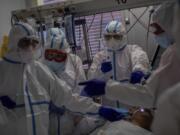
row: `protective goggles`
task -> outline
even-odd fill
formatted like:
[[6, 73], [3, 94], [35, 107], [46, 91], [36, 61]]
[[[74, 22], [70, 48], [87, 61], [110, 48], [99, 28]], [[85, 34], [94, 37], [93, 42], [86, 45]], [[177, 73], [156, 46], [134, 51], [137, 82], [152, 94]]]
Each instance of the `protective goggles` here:
[[120, 35], [114, 34], [116, 35], [105, 34], [104, 37], [105, 40], [109, 40], [113, 38], [116, 40], [122, 40], [123, 36], [124, 35]]
[[46, 49], [45, 52], [45, 59], [46, 59], [50, 61], [54, 61], [53, 60], [57, 62], [64, 62], [67, 58], [67, 53], [64, 52], [59, 50], [53, 49]]
[[155, 35], [159, 35], [165, 32], [161, 27], [160, 25], [156, 23], [152, 23], [151, 25], [150, 23], [150, 31], [152, 31]]
[[39, 41], [37, 39], [28, 37], [23, 37], [25, 38], [20, 39], [18, 43], [18, 47], [22, 49], [26, 49], [30, 47], [31, 45], [34, 49], [38, 47]]

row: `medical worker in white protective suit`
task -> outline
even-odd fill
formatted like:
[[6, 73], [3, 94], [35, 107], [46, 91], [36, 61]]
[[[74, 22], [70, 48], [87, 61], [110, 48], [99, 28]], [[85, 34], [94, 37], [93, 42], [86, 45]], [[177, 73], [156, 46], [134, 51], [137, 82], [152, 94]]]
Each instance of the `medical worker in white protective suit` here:
[[[69, 45], [66, 40], [65, 34], [64, 33], [61, 29], [57, 28], [50, 28], [47, 35], [47, 42], [45, 48], [44, 58], [43, 63], [47, 65], [51, 71], [53, 71], [59, 78], [67, 83], [71, 88], [72, 92], [77, 94], [79, 95], [81, 89], [83, 89], [77, 84], [82, 81], [85, 81], [86, 79], [82, 63], [80, 58], [69, 51], [71, 51]], [[86, 119], [84, 119], [79, 123], [80, 125], [77, 124], [77, 127], [81, 127], [81, 129], [77, 128], [76, 128], [74, 120], [76, 119], [77, 115], [70, 113], [66, 112], [60, 119], [60, 124], [58, 125], [58, 118], [56, 114], [51, 114], [51, 119], [54, 119], [55, 124], [53, 124], [51, 132], [51, 134], [56, 134], [58, 129], [57, 125], [60, 129], [60, 133], [63, 135], [79, 134], [81, 133], [79, 132], [88, 134], [88, 132], [95, 128], [99, 125], [101, 120], [95, 119], [86, 117]], [[53, 59], [53, 55], [58, 55], [58, 56], [54, 61]]]
[[[176, 84], [180, 81], [180, 71], [179, 69], [180, 65], [180, 61], [176, 56], [175, 51], [177, 50], [175, 45], [170, 46], [170, 44], [169, 43], [169, 47], [163, 55], [161, 59], [164, 62], [161, 62], [160, 66], [151, 76], [147, 81], [147, 83], [145, 86], [139, 85], [126, 84], [117, 82], [111, 80], [107, 82], [107, 83], [101, 80], [91, 80], [88, 82], [82, 84], [87, 86], [82, 90], [88, 94], [90, 96], [101, 95], [105, 94], [108, 98], [112, 99], [116, 99], [123, 103], [124, 103], [135, 106], [152, 107], [156, 107], [157, 100], [162, 93], [163, 93], [169, 88]], [[174, 3], [170, 2], [171, 3], [166, 3], [161, 6], [155, 13], [153, 17], [157, 24], [162, 27], [163, 31], [157, 35], [155, 36], [160, 36], [163, 41], [165, 40], [166, 42], [173, 43], [172, 39], [167, 36], [171, 36], [173, 34], [169, 31], [169, 27], [172, 27], [172, 22], [173, 18], [170, 16], [173, 15], [173, 9]], [[157, 30], [156, 28], [155, 33]]]
[[[158, 102], [158, 107], [155, 117], [153, 125], [153, 131], [155, 135], [179, 135], [180, 133], [180, 111], [180, 100], [179, 102], [180, 96], [180, 83], [179, 83], [173, 87], [165, 93], [163, 95]], [[179, 39], [180, 31], [180, 1], [178, 0], [177, 1], [175, 9], [174, 27], [174, 35], [176, 43], [176, 48], [177, 46], [176, 52], [174, 52], [179, 60], [180, 58], [180, 37]], [[176, 72], [175, 70], [174, 72]]]
[[[122, 23], [122, 22], [115, 21], [111, 21], [106, 26], [104, 34], [105, 46], [107, 49], [96, 54], [93, 59], [93, 62], [88, 73], [88, 79], [92, 79], [97, 78], [105, 80], [113, 79], [119, 81], [130, 81], [133, 83], [139, 83], [146, 73], [148, 72], [149, 62], [147, 54], [143, 50], [140, 46], [136, 45], [128, 45], [127, 42], [127, 37], [125, 27]], [[134, 80], [135, 79], [130, 80], [132, 74], [138, 75], [138, 79]]]
[[96, 114], [101, 116], [108, 120], [113, 121], [118, 120], [124, 117], [124, 113], [120, 112], [117, 110], [110, 108], [101, 106], [84, 97], [80, 97], [77, 95], [73, 95], [69, 86], [63, 81], [58, 78], [55, 74], [50, 72], [48, 68], [44, 65], [34, 60], [39, 57], [41, 48], [39, 42], [33, 33], [35, 33], [31, 26], [25, 23], [16, 23], [12, 28], [9, 34], [9, 38], [8, 51], [5, 55], [0, 63], [0, 126], [0, 131], [2, 135], [48, 135], [49, 125], [49, 111], [57, 111], [57, 113], [63, 113], [63, 110], [67, 110], [74, 112], [87, 114], [88, 112], [92, 112], [89, 114]]
[[[79, 82], [87, 80], [86, 79], [86, 78], [83, 68], [82, 62], [80, 58], [78, 56], [71, 53], [71, 50], [68, 43], [67, 44], [66, 38], [64, 33], [61, 29], [57, 28], [50, 28], [47, 35], [47, 43], [45, 49], [45, 57], [44, 64], [46, 64], [59, 78], [63, 80], [72, 88], [72, 92], [75, 93], [80, 93], [80, 87], [78, 84]], [[56, 61], [52, 61], [52, 56], [50, 55], [53, 55], [55, 51], [59, 51], [59, 60], [57, 59]]]
[[[98, 53], [94, 56], [93, 62], [88, 73], [88, 79], [102, 79], [106, 81], [110, 79], [123, 82], [130, 82], [134, 84], [136, 83], [140, 83], [143, 78], [147, 73], [148, 72], [149, 62], [148, 57], [146, 53], [140, 46], [136, 45], [128, 45], [127, 42], [127, 37], [125, 27], [122, 23], [122, 22], [115, 21], [111, 21], [106, 26], [104, 35], [105, 45], [107, 49]], [[122, 103], [121, 105], [115, 101], [113, 101], [109, 100], [104, 97], [102, 99], [102, 104], [112, 106], [122, 106]]]

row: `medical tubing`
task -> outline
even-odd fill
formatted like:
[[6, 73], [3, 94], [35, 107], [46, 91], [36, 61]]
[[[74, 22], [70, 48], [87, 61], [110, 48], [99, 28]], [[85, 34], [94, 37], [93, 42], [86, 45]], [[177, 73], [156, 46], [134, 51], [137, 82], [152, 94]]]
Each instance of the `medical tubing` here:
[[128, 34], [131, 30], [137, 23], [146, 12], [148, 10], [148, 6], [139, 17], [135, 22], [127, 31]]
[[[89, 26], [87, 27], [87, 31], [88, 33], [91, 28], [93, 23], [96, 16], [96, 14], [94, 14]], [[80, 46], [83, 42], [83, 37], [80, 42], [80, 40], [79, 39]]]
[[148, 20], [149, 18], [148, 23], [148, 27], [146, 37], [146, 51], [148, 55], [149, 53], [149, 39], [150, 25], [153, 12], [150, 12], [149, 16]]
[[[133, 15], [136, 20], [137, 20], [138, 20], [138, 22], [140, 22], [138, 23], [142, 25], [141, 26], [145, 28], [147, 30], [148, 30], [148, 26], [147, 28], [146, 25], [145, 26], [144, 22], [142, 22], [139, 18], [139, 21], [138, 19], [138, 18], [130, 9], [129, 12]], [[151, 32], [150, 30], [149, 32]]]

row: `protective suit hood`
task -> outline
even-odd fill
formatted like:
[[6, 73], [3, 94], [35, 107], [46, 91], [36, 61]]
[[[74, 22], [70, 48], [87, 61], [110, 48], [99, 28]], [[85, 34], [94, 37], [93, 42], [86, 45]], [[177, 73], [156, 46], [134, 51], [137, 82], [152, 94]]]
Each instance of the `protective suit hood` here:
[[[29, 38], [34, 39], [38, 41], [39, 41], [38, 37], [35, 34], [35, 32], [31, 26], [25, 23], [21, 22], [16, 24], [15, 24], [10, 31], [9, 36], [8, 51], [5, 55], [5, 58], [9, 59], [13, 61], [23, 62], [22, 61], [22, 57], [21, 57], [19, 52], [18, 45], [19, 40], [26, 37]], [[39, 52], [36, 56], [36, 58], [40, 57], [41, 54]], [[40, 47], [41, 46], [37, 47], [40, 48]], [[37, 51], [36, 49], [35, 51]]]

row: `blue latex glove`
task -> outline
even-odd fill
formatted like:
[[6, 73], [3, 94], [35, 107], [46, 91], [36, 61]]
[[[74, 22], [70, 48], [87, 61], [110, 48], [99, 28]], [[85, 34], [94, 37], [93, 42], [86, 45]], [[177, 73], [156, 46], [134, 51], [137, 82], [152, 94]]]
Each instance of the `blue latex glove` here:
[[85, 86], [81, 92], [80, 96], [81, 95], [82, 96], [86, 96], [90, 97], [103, 95], [105, 94], [105, 90], [106, 82], [101, 80], [94, 79], [92, 80], [91, 80], [79, 83], [79, 85], [84, 86]]
[[130, 83], [134, 84], [139, 83], [141, 83], [142, 78], [146, 75], [141, 71], [134, 71], [136, 72], [132, 72], [131, 75]]
[[83, 89], [80, 94], [80, 96], [89, 97], [91, 96], [87, 96], [89, 95], [83, 90], [85, 89]]
[[101, 65], [101, 71], [104, 73], [106, 73], [112, 70], [112, 63], [110, 62], [103, 62]]
[[118, 109], [107, 107], [101, 106], [103, 107], [100, 107], [99, 111], [99, 115], [108, 120], [112, 122], [120, 120], [127, 116], [129, 114], [128, 110], [124, 109]]
[[16, 103], [9, 97], [7, 96], [1, 96], [0, 99], [1, 102], [3, 106], [4, 106], [9, 109], [12, 109], [16, 107]]

